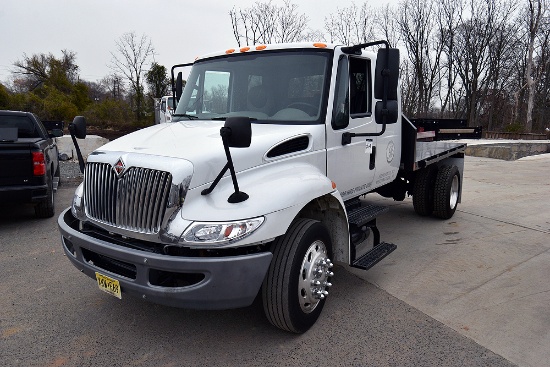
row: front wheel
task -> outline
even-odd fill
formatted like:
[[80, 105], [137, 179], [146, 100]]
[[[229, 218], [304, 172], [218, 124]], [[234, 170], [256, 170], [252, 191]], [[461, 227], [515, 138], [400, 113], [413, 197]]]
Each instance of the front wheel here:
[[325, 225], [320, 222], [309, 219], [298, 219], [292, 223], [286, 234], [275, 241], [272, 261], [262, 287], [262, 296], [264, 311], [270, 323], [281, 329], [296, 333], [302, 333], [308, 330], [317, 320], [321, 312], [328, 294], [328, 288], [332, 285], [329, 281], [333, 274], [331, 270], [332, 264], [329, 258], [332, 250], [332, 245], [329, 233]]
[[458, 168], [454, 166], [444, 166], [440, 168], [437, 174], [434, 191], [434, 210], [433, 215], [442, 219], [448, 219], [452, 217], [456, 210], [458, 203], [460, 188], [460, 174]]

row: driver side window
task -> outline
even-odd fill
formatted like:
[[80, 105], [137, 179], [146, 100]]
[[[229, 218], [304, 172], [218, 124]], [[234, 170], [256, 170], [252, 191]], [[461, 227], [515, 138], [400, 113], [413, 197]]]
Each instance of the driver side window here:
[[332, 127], [336, 130], [346, 128], [349, 124], [349, 91], [348, 84], [349, 86], [348, 58], [343, 56], [339, 59], [336, 83], [335, 94], [332, 116]]

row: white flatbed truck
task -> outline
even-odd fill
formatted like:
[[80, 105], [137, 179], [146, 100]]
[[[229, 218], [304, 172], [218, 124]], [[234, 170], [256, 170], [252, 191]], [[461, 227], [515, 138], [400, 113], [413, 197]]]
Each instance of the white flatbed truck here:
[[[97, 280], [100, 289], [121, 298], [125, 293], [164, 305], [198, 309], [225, 309], [249, 306], [260, 295], [267, 318], [274, 326], [296, 333], [304, 332], [318, 320], [334, 278], [332, 262], [367, 270], [397, 247], [381, 240], [375, 218], [388, 209], [358, 199], [372, 191], [399, 201], [412, 194], [416, 213], [450, 219], [460, 202], [465, 144], [442, 142], [418, 142], [415, 127], [402, 115], [398, 79], [399, 51], [382, 41], [352, 46], [311, 43], [260, 45], [210, 54], [172, 69], [173, 90], [178, 102], [172, 121], [144, 129], [108, 143], [88, 156], [83, 183], [77, 188], [72, 205], [58, 219], [64, 251], [71, 262], [83, 273]], [[72, 124], [71, 131], [78, 138], [86, 137], [82, 118]], [[180, 72], [175, 78], [174, 69], [192, 66], [184, 89]], [[366, 242], [373, 248], [365, 253], [357, 253], [357, 246]], [[375, 53], [364, 50], [370, 46], [383, 46]]]

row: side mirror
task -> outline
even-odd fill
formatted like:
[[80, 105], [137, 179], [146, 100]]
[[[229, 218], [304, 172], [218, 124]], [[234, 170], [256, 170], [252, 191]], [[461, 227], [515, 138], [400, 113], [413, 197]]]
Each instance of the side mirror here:
[[383, 101], [377, 101], [375, 105], [375, 120], [377, 124], [392, 124], [396, 123], [398, 119], [398, 115], [399, 107], [397, 100], [387, 100], [386, 110], [383, 107]]
[[399, 49], [389, 48], [380, 48], [377, 53], [377, 58], [375, 71], [374, 90], [374, 97], [377, 99], [384, 99], [384, 79], [387, 78], [387, 94], [386, 98], [389, 100], [397, 100], [397, 96], [399, 73]]
[[228, 117], [225, 122], [224, 127], [220, 131], [220, 133], [226, 142], [229, 147], [238, 148], [245, 148], [250, 146], [252, 134], [250, 118], [246, 117]]
[[79, 164], [81, 172], [84, 173], [85, 165], [78, 143], [76, 138], [80, 139], [84, 139], [86, 136], [86, 121], [85, 117], [81, 116], [76, 116], [73, 120], [73, 122], [69, 124], [68, 128], [76, 151]]
[[179, 103], [180, 97], [181, 99], [183, 89], [183, 85], [182, 72], [180, 72], [177, 74], [176, 83], [176, 99]]
[[84, 116], [76, 116], [73, 121], [73, 122], [69, 124], [68, 128], [70, 133], [79, 139], [84, 139], [86, 136], [86, 120]]

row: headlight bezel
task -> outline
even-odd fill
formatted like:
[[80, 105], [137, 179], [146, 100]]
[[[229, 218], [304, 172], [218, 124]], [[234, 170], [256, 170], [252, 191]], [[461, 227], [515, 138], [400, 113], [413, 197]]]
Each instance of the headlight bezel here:
[[193, 222], [182, 234], [178, 243], [185, 245], [200, 246], [208, 246], [219, 247], [237, 242], [249, 236], [257, 230], [264, 224], [266, 219], [264, 216], [240, 220], [223, 222]]

